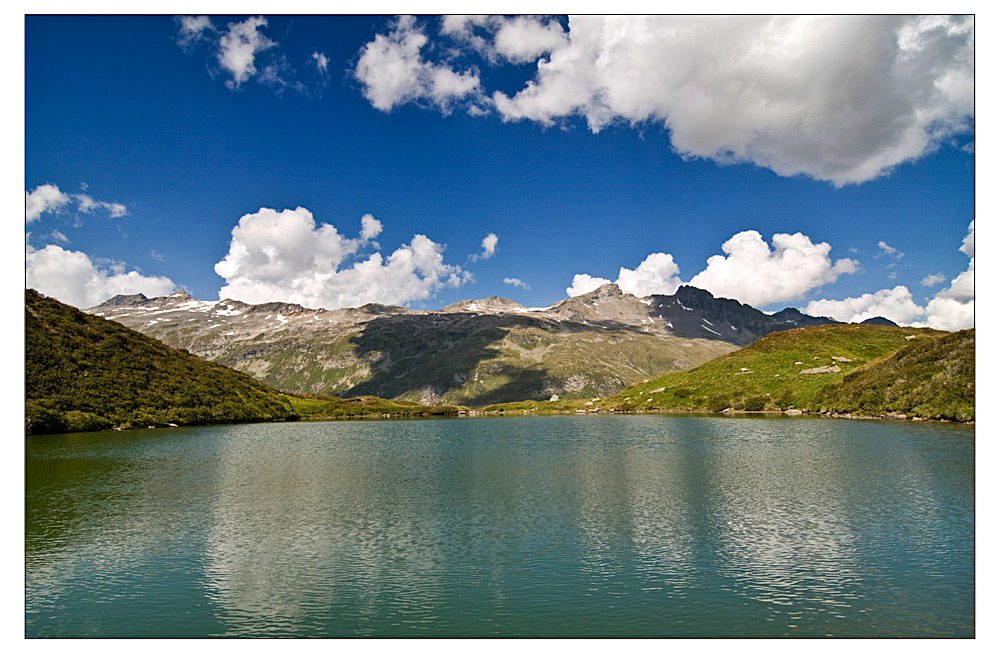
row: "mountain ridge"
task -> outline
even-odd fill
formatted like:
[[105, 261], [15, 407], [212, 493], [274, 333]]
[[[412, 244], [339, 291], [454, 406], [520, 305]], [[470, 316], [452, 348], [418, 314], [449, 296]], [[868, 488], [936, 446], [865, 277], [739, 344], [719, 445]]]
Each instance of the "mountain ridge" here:
[[671, 296], [656, 295], [640, 298], [623, 292], [616, 284], [606, 284], [593, 291], [536, 309], [498, 296], [457, 302], [435, 311], [371, 304], [356, 308], [314, 309], [279, 301], [253, 305], [230, 299], [215, 301], [194, 300], [183, 290], [166, 297], [116, 296], [86, 312], [114, 320], [175, 347], [240, 370], [282, 391], [347, 397], [364, 394], [422, 403], [478, 406], [505, 401], [562, 397], [607, 396], [645, 378], [673, 370], [689, 369], [779, 330], [834, 321], [804, 315], [795, 309], [785, 309], [775, 317], [731, 299], [715, 298], [707, 291], [683, 285]]

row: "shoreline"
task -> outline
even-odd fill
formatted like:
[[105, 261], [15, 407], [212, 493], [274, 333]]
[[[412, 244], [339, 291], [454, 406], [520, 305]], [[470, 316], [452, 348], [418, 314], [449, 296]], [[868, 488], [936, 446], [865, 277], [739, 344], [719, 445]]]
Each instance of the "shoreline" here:
[[249, 421], [183, 425], [167, 424], [128, 429], [115, 428], [96, 431], [35, 434], [23, 437], [37, 437], [130, 431], [160, 430], [174, 428], [194, 428], [212, 426], [232, 426], [244, 424], [351, 421], [449, 419], [468, 419], [498, 417], [559, 416], [575, 416], [598, 415], [603, 416], [626, 415], [646, 415], [712, 417], [747, 417], [752, 416], [773, 417], [777, 416], [884, 421], [943, 423], [975, 427], [975, 420], [966, 422], [944, 419], [913, 417], [892, 413], [878, 416], [826, 413], [796, 410], [780, 411], [761, 411], [727, 410], [719, 412], [684, 410], [660, 410], [656, 409], [634, 410], [540, 410], [535, 409], [493, 410], [460, 409], [456, 413], [446, 414], [418, 413], [394, 414], [387, 413], [358, 415], [320, 416], [303, 416], [298, 419]]

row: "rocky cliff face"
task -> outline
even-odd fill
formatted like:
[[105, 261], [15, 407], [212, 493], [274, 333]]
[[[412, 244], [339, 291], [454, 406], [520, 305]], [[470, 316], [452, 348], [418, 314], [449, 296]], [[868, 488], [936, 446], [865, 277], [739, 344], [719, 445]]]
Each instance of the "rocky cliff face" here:
[[676, 369], [689, 369], [774, 331], [801, 326], [816, 318], [788, 313], [777, 319], [733, 300], [719, 299], [702, 290], [683, 286], [672, 296], [633, 297], [610, 283], [590, 293], [543, 308], [527, 308], [515, 302], [496, 297], [458, 302], [438, 311], [417, 311], [395, 306], [369, 305], [358, 308], [323, 310], [282, 303], [250, 305], [235, 300], [200, 301], [181, 291], [167, 297], [119, 296], [87, 311], [124, 324], [175, 347], [245, 372], [283, 391], [349, 396], [367, 394], [433, 404], [485, 405], [494, 402], [549, 398], [554, 393], [566, 398], [608, 396], [637, 381]]

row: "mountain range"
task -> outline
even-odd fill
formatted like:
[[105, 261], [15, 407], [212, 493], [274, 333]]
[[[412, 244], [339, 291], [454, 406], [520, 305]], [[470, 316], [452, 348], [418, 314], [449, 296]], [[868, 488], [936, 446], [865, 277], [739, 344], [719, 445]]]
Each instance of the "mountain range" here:
[[671, 371], [691, 369], [779, 330], [836, 323], [828, 318], [807, 316], [792, 307], [771, 315], [731, 299], [716, 298], [698, 287], [682, 286], [673, 294], [639, 298], [622, 292], [616, 284], [607, 284], [591, 292], [536, 309], [499, 297], [461, 301], [435, 311], [374, 304], [333, 310], [307, 308], [296, 304], [274, 302], [255, 305], [229, 299], [214, 301], [193, 300], [184, 290], [157, 299], [138, 295], [119, 295], [87, 311], [94, 315], [113, 320], [177, 348], [241, 371], [281, 391], [347, 397], [369, 395], [424, 404], [476, 406], [529, 399], [607, 397], [635, 383]]
[[238, 371], [173, 348], [115, 322], [96, 317], [29, 289], [25, 290], [25, 431], [26, 435], [221, 423], [376, 416], [455, 415], [460, 411], [454, 407], [431, 407], [364, 396], [348, 398], [305, 396], [282, 393]]

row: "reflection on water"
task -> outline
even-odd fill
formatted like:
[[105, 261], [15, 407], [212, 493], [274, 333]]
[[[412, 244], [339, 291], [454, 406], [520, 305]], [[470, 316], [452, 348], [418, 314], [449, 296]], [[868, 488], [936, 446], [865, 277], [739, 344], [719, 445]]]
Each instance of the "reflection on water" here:
[[27, 441], [27, 633], [38, 636], [973, 636], [973, 430], [967, 427], [806, 419], [588, 417], [275, 424], [34, 438]]

